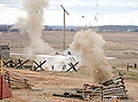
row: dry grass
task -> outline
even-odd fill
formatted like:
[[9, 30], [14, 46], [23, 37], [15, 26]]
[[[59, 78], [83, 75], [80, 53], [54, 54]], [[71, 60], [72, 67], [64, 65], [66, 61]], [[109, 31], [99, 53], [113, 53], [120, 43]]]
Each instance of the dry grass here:
[[[12, 89], [13, 93], [13, 97], [5, 100], [5, 101], [14, 100], [21, 102], [23, 101], [25, 102], [29, 101], [36, 102], [41, 102], [42, 100], [45, 102], [65, 102], [63, 101], [70, 102], [81, 102], [81, 100], [75, 99], [69, 99], [53, 97], [52, 95], [53, 93], [57, 93], [61, 94], [66, 91], [70, 91], [72, 92], [74, 88], [81, 88], [84, 83], [91, 83], [91, 74], [90, 74], [88, 69], [87, 69], [83, 67], [76, 73], [77, 72], [71, 72], [67, 73], [63, 72], [32, 72], [25, 70], [13, 70], [15, 71], [22, 74], [30, 79], [36, 86], [37, 87], [44, 88], [44, 90], [42, 91], [38, 91], [34, 92], [29, 90], [30, 89], [22, 89], [18, 90]], [[114, 60], [109, 60], [110, 64], [112, 65], [114, 69], [114, 73], [118, 72], [116, 71], [121, 71], [124, 75], [126, 83], [127, 88], [129, 91], [129, 101], [132, 102], [136, 101], [138, 98], [138, 94], [137, 90], [138, 88], [138, 84], [137, 79], [138, 81], [138, 76], [137, 72], [130, 71], [130, 72], [125, 71], [126, 69], [126, 63], [129, 62], [132, 66], [135, 62], [136, 63], [138, 64], [138, 53], [136, 50], [138, 47], [138, 33], [102, 33], [103, 36], [106, 41], [104, 49], [105, 51], [105, 55], [109, 57], [115, 57], [118, 59]], [[11, 48], [11, 52], [23, 52], [24, 47], [25, 47], [29, 44], [28, 40], [29, 40], [26, 34], [12, 33], [6, 33], [8, 34], [4, 34], [0, 35], [0, 44], [7, 43], [5, 44], [9, 43]], [[62, 51], [62, 46], [63, 32], [59, 31], [46, 31], [48, 32], [43, 32], [43, 36], [42, 38], [57, 50]], [[67, 48], [72, 41], [75, 32], [66, 32], [66, 46]], [[20, 58], [20, 56], [11, 56], [13, 57]], [[124, 102], [127, 102], [127, 100], [124, 100]], [[121, 68], [121, 70], [119, 69], [117, 68]]]
[[[30, 101], [28, 102], [81, 102], [83, 101], [79, 99], [54, 97], [52, 94], [62, 94], [67, 91], [72, 93], [76, 93], [76, 89], [78, 89], [82, 88], [83, 84], [89, 83], [87, 84], [92, 84], [91, 79], [89, 74], [85, 74], [90, 70], [83, 68], [76, 73], [77, 72], [71, 72], [67, 73], [63, 72], [51, 72], [47, 71], [41, 72], [34, 72], [25, 70], [9, 69], [19, 74], [24, 76], [29, 79], [31, 83], [35, 85], [34, 87], [38, 88], [42, 88], [44, 90], [38, 91], [32, 91], [29, 89], [12, 89], [13, 95], [13, 97], [5, 99], [4, 98], [4, 102], [9, 101], [26, 102]], [[133, 102], [137, 100], [138, 98], [138, 94], [136, 90], [138, 87], [138, 82], [134, 80], [130, 79], [129, 80], [126, 76], [125, 78], [125, 85], [128, 91], [129, 99], [127, 100], [121, 100], [121, 102]], [[93, 101], [90, 102], [101, 102], [97, 100], [99, 100], [99, 97], [93, 97]], [[105, 101], [103, 102], [107, 102], [110, 100], [105, 99]]]

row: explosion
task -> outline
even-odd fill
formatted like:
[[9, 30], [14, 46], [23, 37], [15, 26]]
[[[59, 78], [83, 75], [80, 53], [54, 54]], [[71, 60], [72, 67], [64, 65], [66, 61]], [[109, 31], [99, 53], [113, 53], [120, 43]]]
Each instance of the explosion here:
[[23, 1], [23, 5], [24, 9], [25, 10], [27, 15], [26, 18], [22, 18], [18, 19], [18, 21], [15, 25], [17, 24], [20, 28], [24, 28], [27, 33], [28, 33], [29, 37], [29, 42], [30, 44], [25, 48], [25, 52], [29, 58], [33, 57], [37, 54], [50, 54], [50, 55], [55, 53], [55, 51], [48, 43], [44, 42], [44, 40], [42, 38], [43, 20], [44, 21], [43, 17], [44, 13], [44, 8], [48, 6], [49, 1], [47, 0], [21, 0]]
[[82, 61], [83, 65], [84, 65], [88, 68], [90, 69], [92, 77], [92, 81], [96, 83], [100, 83], [104, 81], [106, 81], [111, 78], [112, 78], [112, 70], [104, 54], [104, 52], [102, 48], [103, 48], [105, 42], [102, 36], [101, 35], [96, 33], [90, 29], [89, 30], [77, 32], [75, 36], [74, 37], [73, 41], [70, 46], [71, 49], [77, 51], [81, 52], [82, 56]]

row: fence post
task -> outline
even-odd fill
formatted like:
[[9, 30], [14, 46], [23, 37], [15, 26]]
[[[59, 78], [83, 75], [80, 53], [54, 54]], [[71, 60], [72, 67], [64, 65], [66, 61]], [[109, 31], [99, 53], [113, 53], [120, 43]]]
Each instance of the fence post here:
[[129, 62], [127, 62], [127, 71], [129, 71]]

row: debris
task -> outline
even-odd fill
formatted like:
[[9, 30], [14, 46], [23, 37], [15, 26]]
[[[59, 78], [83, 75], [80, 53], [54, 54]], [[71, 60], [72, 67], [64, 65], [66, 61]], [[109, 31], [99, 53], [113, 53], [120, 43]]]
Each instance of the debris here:
[[100, 100], [103, 101], [104, 101], [104, 98], [118, 99], [123, 98], [128, 98], [127, 93], [126, 94], [127, 90], [125, 88], [124, 81], [122, 80], [124, 80], [121, 73], [119, 73], [119, 75], [114, 78], [111, 79], [101, 84], [97, 85], [91, 84], [93, 85], [85, 84], [83, 85], [83, 89], [81, 89], [77, 90], [77, 94], [73, 94], [68, 92], [66, 92], [62, 95], [54, 94], [52, 95], [55, 96], [69, 98], [77, 98], [85, 100], [92, 100], [94, 96], [100, 96]]
[[48, 94], [46, 93], [45, 91], [44, 95]]
[[85, 96], [89, 95], [90, 97], [95, 96], [101, 96], [101, 100], [102, 102], [103, 98], [110, 98], [114, 97], [123, 98], [128, 98], [127, 93], [126, 95], [127, 90], [125, 90], [125, 87], [122, 75], [120, 75], [116, 77], [111, 79], [112, 80], [109, 80], [105, 82], [100, 85], [94, 85], [84, 84], [84, 85], [83, 89], [79, 90], [77, 90], [77, 93], [82, 93], [83, 97], [86, 98]]
[[39, 11], [36, 11], [36, 13], [39, 13]]
[[134, 64], [134, 68], [137, 68], [137, 64], [135, 62]]
[[57, 94], [53, 94], [53, 96], [62, 97], [68, 98], [72, 98], [83, 99], [83, 97], [81, 95], [69, 93], [70, 92], [66, 92], [62, 95]]
[[74, 57], [72, 55], [70, 51], [68, 51], [68, 55], [72, 56], [71, 57], [72, 62], [75, 62], [76, 64], [76, 61]]
[[83, 98], [89, 100], [90, 99], [91, 101], [92, 97], [93, 96], [100, 96], [102, 102], [103, 100], [103, 90], [104, 86], [102, 85], [93, 85], [85, 84], [84, 83], [83, 88], [82, 90], [78, 90], [77, 93], [82, 93]]
[[42, 91], [43, 89], [44, 88], [39, 88], [31, 87], [31, 90], [34, 91]]

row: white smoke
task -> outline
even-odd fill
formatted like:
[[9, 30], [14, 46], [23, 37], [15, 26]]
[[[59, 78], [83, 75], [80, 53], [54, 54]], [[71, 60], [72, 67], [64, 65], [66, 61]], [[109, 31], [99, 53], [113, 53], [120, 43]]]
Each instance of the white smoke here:
[[14, 25], [17, 25], [20, 29], [21, 27], [25, 29], [29, 36], [30, 41], [30, 45], [29, 46], [25, 48], [25, 53], [26, 53], [28, 57], [32, 57], [37, 54], [54, 54], [55, 50], [48, 44], [45, 42], [44, 41], [42, 38], [43, 21], [44, 21], [43, 17], [44, 13], [44, 8], [48, 6], [49, 1], [47, 0], [22, 0], [24, 9], [27, 15], [26, 18], [23, 19], [23, 18], [18, 19], [18, 22]]
[[81, 52], [82, 53], [82, 57], [83, 65], [85, 65], [91, 72], [92, 77], [92, 81], [96, 83], [100, 83], [104, 81], [106, 81], [112, 77], [112, 70], [104, 54], [104, 52], [102, 48], [103, 48], [105, 41], [104, 41], [102, 36], [101, 35], [96, 33], [90, 29], [89, 30], [77, 32], [75, 36], [74, 37], [73, 41], [70, 46], [71, 49], [77, 51]]

